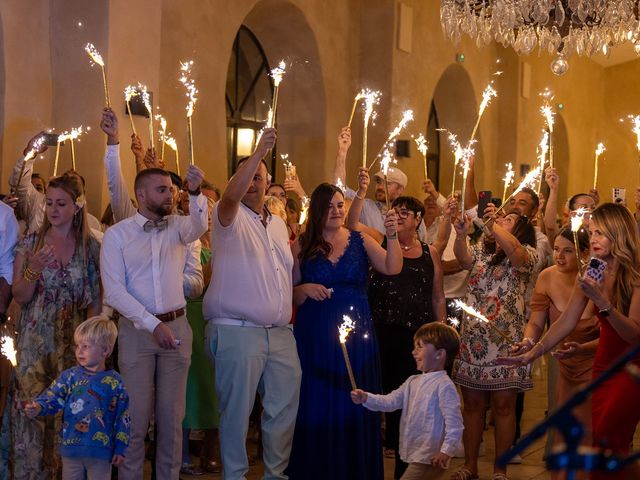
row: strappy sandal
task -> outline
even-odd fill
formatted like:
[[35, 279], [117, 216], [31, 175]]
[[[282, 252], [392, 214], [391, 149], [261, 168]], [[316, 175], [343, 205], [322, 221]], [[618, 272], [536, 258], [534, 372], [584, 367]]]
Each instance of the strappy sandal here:
[[508, 477], [503, 473], [494, 473], [492, 477], [492, 480], [508, 480]]
[[474, 475], [469, 469], [463, 467], [455, 472], [454, 472], [450, 478], [450, 480], [478, 480], [479, 478], [477, 474]]

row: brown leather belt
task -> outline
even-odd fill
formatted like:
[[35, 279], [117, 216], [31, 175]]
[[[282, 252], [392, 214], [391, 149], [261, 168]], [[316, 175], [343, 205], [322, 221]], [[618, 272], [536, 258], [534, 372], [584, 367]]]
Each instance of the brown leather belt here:
[[154, 316], [162, 322], [169, 322], [174, 320], [179, 317], [184, 315], [185, 313], [185, 308], [182, 308], [175, 311], [156, 315]]

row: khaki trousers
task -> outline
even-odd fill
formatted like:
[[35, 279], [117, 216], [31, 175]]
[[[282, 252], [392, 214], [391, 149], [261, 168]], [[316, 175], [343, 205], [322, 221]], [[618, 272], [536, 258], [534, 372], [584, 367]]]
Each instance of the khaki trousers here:
[[178, 480], [181, 463], [182, 431], [182, 423], [185, 413], [186, 385], [192, 347], [192, 332], [185, 315], [165, 324], [172, 330], [175, 337], [180, 340], [180, 344], [176, 350], [163, 350], [156, 342], [152, 334], [145, 330], [137, 330], [130, 320], [120, 317], [119, 324], [118, 346], [119, 350], [119, 368], [130, 398], [131, 436], [124, 463], [119, 469], [119, 480], [139, 480], [143, 478], [143, 468], [145, 456], [145, 446], [144, 442], [148, 429], [151, 416], [155, 406], [156, 443], [156, 470], [158, 479], [167, 480]]

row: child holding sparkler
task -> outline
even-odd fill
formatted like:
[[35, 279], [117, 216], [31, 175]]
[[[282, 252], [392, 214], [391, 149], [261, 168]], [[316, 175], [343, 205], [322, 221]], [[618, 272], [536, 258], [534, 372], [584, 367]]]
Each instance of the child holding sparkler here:
[[454, 384], [447, 375], [445, 369], [452, 364], [459, 351], [460, 339], [455, 329], [442, 323], [437, 322], [422, 325], [414, 335], [414, 348], [412, 353], [418, 369], [422, 374], [410, 376], [399, 388], [387, 395], [377, 395], [358, 389], [351, 391], [352, 402], [362, 404], [369, 410], [386, 412], [402, 409], [400, 432], [400, 456], [409, 466], [400, 480], [425, 480], [439, 477], [441, 473], [440, 469], [447, 469], [450, 461], [462, 439], [463, 426], [459, 397]]
[[53, 415], [63, 409], [63, 425], [60, 449], [63, 466], [62, 477], [66, 480], [85, 479], [87, 474], [93, 480], [109, 480], [111, 476], [111, 464], [118, 466], [122, 464], [129, 439], [130, 422], [128, 410], [129, 398], [119, 374], [112, 370], [106, 370], [105, 362], [112, 352], [118, 334], [116, 325], [105, 316], [95, 316], [80, 324], [74, 332], [75, 354], [78, 365], [65, 371], [41, 394], [33, 401], [25, 406], [25, 414], [30, 417]]

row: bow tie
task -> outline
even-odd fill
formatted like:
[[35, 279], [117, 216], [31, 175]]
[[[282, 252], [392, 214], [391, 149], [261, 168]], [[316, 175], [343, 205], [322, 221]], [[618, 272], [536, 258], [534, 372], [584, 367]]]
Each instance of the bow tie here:
[[161, 231], [167, 228], [168, 224], [168, 222], [166, 218], [165, 218], [155, 221], [149, 220], [144, 224], [143, 228], [145, 232], [148, 232], [154, 229]]

